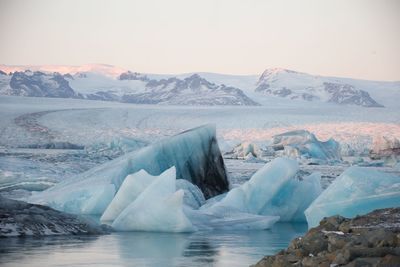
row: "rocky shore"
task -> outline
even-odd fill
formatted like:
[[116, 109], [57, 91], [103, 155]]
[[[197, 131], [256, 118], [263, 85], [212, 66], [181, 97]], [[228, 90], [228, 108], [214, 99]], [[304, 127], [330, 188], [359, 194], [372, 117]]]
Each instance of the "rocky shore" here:
[[36, 236], [61, 235], [96, 234], [106, 234], [110, 232], [111, 228], [105, 225], [99, 225], [95, 222], [85, 218], [55, 210], [46, 206], [38, 205], [15, 200], [8, 199], [0, 196], [0, 237], [11, 237]]
[[305, 266], [325, 266], [329, 267], [340, 266], [356, 267], [357, 266], [380, 266], [390, 267], [400, 266], [400, 208], [389, 208], [376, 210], [363, 216], [358, 216], [352, 219], [348, 219], [340, 216], [334, 216], [325, 218], [321, 221], [319, 226], [311, 229], [302, 237], [292, 240], [287, 249], [281, 251], [275, 255], [271, 256], [267, 256], [252, 267]]

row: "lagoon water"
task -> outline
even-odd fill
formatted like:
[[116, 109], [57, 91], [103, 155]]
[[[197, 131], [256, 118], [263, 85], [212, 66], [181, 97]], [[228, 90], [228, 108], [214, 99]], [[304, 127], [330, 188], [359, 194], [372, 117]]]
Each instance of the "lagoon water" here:
[[178, 266], [182, 267], [191, 266], [247, 266], [254, 264], [264, 256], [273, 254], [286, 247], [292, 239], [305, 233], [308, 225], [302, 224], [277, 223], [271, 230], [257, 231], [211, 232], [201, 232], [180, 234], [162, 233], [136, 232], [113, 233], [109, 235], [99, 236], [67, 236], [32, 238], [8, 238], [0, 239], [0, 266], [30, 267], [39, 266], [153, 266]]

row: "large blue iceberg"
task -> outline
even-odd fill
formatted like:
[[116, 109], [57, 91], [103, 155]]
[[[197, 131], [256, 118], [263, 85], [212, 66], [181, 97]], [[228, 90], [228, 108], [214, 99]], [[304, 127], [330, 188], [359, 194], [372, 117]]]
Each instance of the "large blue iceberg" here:
[[148, 174], [155, 176], [159, 175], [164, 171], [175, 166], [178, 179], [185, 179], [199, 187], [207, 199], [230, 190], [223, 159], [217, 145], [215, 125], [205, 125], [160, 141], [136, 151], [127, 154], [109, 162], [101, 165], [70, 179], [66, 180], [47, 190], [33, 195], [28, 201], [35, 203], [47, 205], [59, 210], [77, 214], [93, 214], [102, 215], [117, 193], [125, 179], [129, 175], [144, 169]]
[[331, 184], [307, 209], [305, 213], [309, 227], [314, 227], [318, 225], [321, 219], [328, 216], [337, 215], [348, 217], [365, 214], [375, 209], [393, 207], [400, 207], [400, 177], [393, 174], [384, 173], [379, 171], [368, 168], [356, 167], [350, 167]]

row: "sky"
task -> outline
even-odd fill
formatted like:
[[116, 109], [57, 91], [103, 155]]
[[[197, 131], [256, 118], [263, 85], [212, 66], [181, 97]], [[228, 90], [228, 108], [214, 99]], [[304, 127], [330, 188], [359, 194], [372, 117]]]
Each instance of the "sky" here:
[[77, 65], [92, 63], [105, 63], [140, 72], [159, 73], [214, 72], [232, 74], [260, 74], [267, 68], [285, 68], [314, 74], [375, 80], [400, 80], [400, 1], [396, 0], [201, 0], [109, 0], [0, 0], [0, 64], [21, 65], [40, 65], [44, 64]]

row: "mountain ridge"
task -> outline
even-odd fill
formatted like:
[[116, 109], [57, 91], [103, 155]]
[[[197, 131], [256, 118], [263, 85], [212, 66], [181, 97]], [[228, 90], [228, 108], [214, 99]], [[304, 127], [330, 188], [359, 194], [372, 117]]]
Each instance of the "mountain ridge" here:
[[[38, 85], [23, 85], [24, 88], [19, 88], [14, 84], [10, 86], [11, 78], [18, 69], [23, 69], [30, 66], [14, 66], [0, 65], [0, 94], [13, 95], [58, 97], [66, 97], [134, 103], [177, 105], [258, 105], [265, 99], [273, 97], [298, 101], [317, 102], [325, 102], [340, 105], [351, 105], [369, 107], [393, 106], [399, 105], [395, 102], [396, 95], [400, 97], [400, 82], [373, 81], [315, 75], [282, 68], [268, 68], [260, 76], [254, 75], [238, 75], [203, 72], [198, 73], [170, 74], [153, 74], [134, 72], [125, 69], [104, 64], [88, 64], [80, 66], [68, 66], [58, 65], [53, 69], [48, 65], [31, 67], [37, 70], [41, 69], [44, 71], [30, 71], [50, 76], [46, 80], [51, 80], [64, 78], [75, 94], [64, 92], [57, 92], [56, 88], [49, 88], [43, 85], [43, 92], [29, 93], [22, 89], [30, 88], [33, 92]], [[198, 90], [189, 86], [184, 80], [190, 77], [206, 90]], [[50, 89], [54, 92], [49, 94]]]

